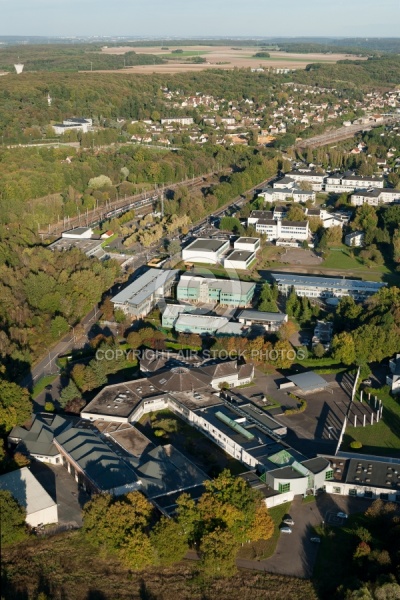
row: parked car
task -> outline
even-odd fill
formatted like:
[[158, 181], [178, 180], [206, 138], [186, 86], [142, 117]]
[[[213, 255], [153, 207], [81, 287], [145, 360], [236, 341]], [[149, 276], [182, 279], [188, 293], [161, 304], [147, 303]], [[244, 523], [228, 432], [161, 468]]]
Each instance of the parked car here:
[[337, 517], [344, 519], [347, 519], [348, 517], [348, 515], [344, 512], [340, 511], [337, 513]]
[[309, 539], [311, 540], [310, 541], [313, 543], [320, 543], [321, 541], [320, 537], [313, 537]]
[[293, 519], [289, 518], [285, 518], [283, 521], [284, 524], [289, 526], [293, 526], [294, 524], [294, 523]]
[[372, 382], [371, 379], [366, 379], [362, 381], [363, 384], [369, 386], [373, 383]]
[[292, 533], [292, 529], [291, 528], [287, 526], [284, 526], [280, 528], [280, 531], [283, 533], [291, 534]]

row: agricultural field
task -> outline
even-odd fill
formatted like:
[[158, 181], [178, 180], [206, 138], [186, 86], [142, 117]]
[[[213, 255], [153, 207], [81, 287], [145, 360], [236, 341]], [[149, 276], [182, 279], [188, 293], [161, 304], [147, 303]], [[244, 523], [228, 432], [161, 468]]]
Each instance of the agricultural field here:
[[[323, 63], [335, 63], [346, 58], [346, 54], [330, 54], [316, 53], [307, 55], [277, 51], [268, 51], [270, 58], [253, 56], [260, 51], [260, 47], [233, 48], [225, 46], [183, 46], [178, 48], [171, 46], [164, 50], [160, 46], [148, 47], [135, 47], [134, 51], [138, 54], [150, 54], [162, 59], [167, 59], [166, 64], [146, 65], [135, 66], [124, 69], [123, 72], [138, 73], [173, 73], [187, 71], [197, 71], [212, 68], [227, 69], [257, 67], [261, 64], [262, 68], [277, 68], [304, 69], [309, 64], [314, 62]], [[131, 47], [111, 47], [102, 49], [103, 54], [120, 55], [133, 51]], [[186, 60], [196, 56], [200, 56], [206, 59], [206, 63], [194, 64]], [[181, 49], [183, 53], [173, 53], [177, 49]]]

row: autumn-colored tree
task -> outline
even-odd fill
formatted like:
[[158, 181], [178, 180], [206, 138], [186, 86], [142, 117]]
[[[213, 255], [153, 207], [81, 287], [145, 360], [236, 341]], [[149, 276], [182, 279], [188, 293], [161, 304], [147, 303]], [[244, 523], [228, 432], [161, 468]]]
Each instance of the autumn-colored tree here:
[[286, 340], [279, 340], [274, 346], [274, 351], [276, 358], [273, 362], [273, 365], [277, 368], [282, 369], [286, 369], [290, 368], [294, 361], [295, 357], [295, 352], [291, 344]]
[[288, 340], [297, 332], [298, 328], [295, 323], [291, 320], [288, 320], [288, 321], [282, 324], [278, 332], [278, 336], [280, 340]]
[[236, 556], [238, 549], [238, 544], [235, 540], [233, 535], [228, 531], [218, 527], [213, 531], [206, 534], [202, 539], [200, 548], [201, 556], [201, 565], [204, 576], [211, 579], [223, 577], [230, 577], [236, 573]]
[[251, 541], [264, 540], [268, 540], [273, 535], [274, 531], [274, 523], [272, 519], [264, 502], [261, 502], [256, 509], [254, 519], [248, 534]]

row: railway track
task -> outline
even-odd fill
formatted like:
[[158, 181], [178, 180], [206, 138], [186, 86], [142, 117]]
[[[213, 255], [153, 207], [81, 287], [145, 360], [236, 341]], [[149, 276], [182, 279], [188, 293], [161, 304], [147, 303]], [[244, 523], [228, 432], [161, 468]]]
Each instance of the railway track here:
[[362, 125], [353, 125], [346, 127], [342, 127], [333, 131], [310, 138], [297, 143], [294, 147], [298, 149], [315, 148], [354, 137], [355, 134], [365, 131], [369, 131], [374, 128], [384, 125], [394, 124], [400, 117], [389, 116], [380, 122], [371, 123]]
[[116, 201], [80, 214], [78, 216], [65, 218], [52, 225], [49, 225], [47, 230], [38, 231], [42, 238], [60, 235], [63, 231], [77, 227], [84, 226], [88, 227], [108, 219], [116, 217], [130, 210], [134, 210], [137, 212], [145, 212], [148, 208], [153, 206], [167, 191], [175, 189], [183, 185], [192, 190], [199, 189], [207, 184], [207, 179], [216, 175], [215, 171], [201, 176], [181, 181], [153, 191], [124, 197], [120, 198]]

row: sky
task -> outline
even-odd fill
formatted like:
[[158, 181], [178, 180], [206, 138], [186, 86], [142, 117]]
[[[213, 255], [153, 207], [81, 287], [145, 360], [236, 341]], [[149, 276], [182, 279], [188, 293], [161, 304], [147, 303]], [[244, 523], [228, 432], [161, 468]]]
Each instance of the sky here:
[[400, 0], [171, 0], [0, 0], [0, 35], [79, 36], [113, 36], [166, 37], [171, 36], [184, 38], [198, 36], [314, 36], [355, 37], [399, 37], [400, 11]]

